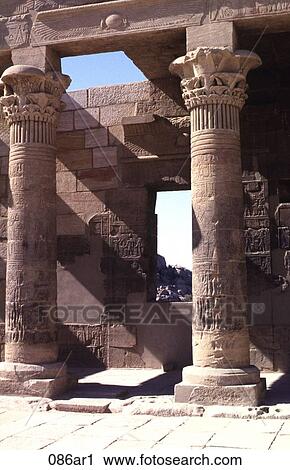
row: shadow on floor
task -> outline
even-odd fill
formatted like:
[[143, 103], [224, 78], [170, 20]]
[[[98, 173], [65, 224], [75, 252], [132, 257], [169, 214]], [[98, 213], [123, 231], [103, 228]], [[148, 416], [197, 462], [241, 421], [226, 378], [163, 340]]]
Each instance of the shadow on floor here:
[[266, 393], [265, 400], [265, 405], [271, 405], [286, 404], [290, 404], [290, 374], [286, 374], [281, 376], [275, 381], [269, 385]]
[[[76, 387], [61, 397], [62, 399], [81, 398], [114, 398], [125, 399], [136, 396], [149, 396], [172, 395], [174, 394], [174, 386], [182, 380], [182, 371], [174, 371], [165, 373], [156, 371], [156, 376], [135, 385], [130, 384], [130, 380], [128, 380], [128, 385], [118, 385], [118, 375], [116, 375], [116, 381], [114, 384], [106, 383], [106, 379], [102, 378], [102, 382], [98, 382], [98, 374], [105, 371], [102, 370], [72, 370], [71, 373], [80, 380], [80, 381]], [[112, 376], [108, 381], [108, 382], [112, 382]], [[139, 374], [137, 370], [135, 374]]]

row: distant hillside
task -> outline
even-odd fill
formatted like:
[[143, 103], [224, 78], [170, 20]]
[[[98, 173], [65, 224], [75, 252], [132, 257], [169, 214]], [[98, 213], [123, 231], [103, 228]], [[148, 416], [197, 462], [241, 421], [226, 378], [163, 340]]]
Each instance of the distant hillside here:
[[167, 265], [164, 257], [158, 255], [157, 262], [157, 295], [156, 300], [160, 302], [186, 302], [192, 300], [192, 272], [184, 267]]

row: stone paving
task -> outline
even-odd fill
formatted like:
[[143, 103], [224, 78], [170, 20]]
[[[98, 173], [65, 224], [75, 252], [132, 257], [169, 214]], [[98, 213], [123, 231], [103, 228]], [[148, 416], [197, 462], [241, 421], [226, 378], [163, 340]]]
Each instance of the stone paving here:
[[250, 449], [261, 450], [290, 450], [290, 421], [284, 420], [272, 420], [262, 421], [220, 418], [176, 417], [129, 416], [117, 414], [98, 414], [61, 412], [57, 411], [41, 412], [15, 411], [1, 409], [0, 414], [0, 449], [37, 450], [43, 449], [50, 452], [79, 451], [94, 451], [98, 450], [115, 451], [146, 450], [151, 449], [165, 452], [173, 449], [184, 448]]
[[[211, 448], [223, 449], [290, 450], [290, 419], [264, 419], [264, 416], [256, 416], [260, 419], [243, 419], [228, 417], [212, 417], [209, 413], [216, 413], [214, 406], [207, 410], [203, 417], [195, 416], [172, 416], [168, 417], [147, 415], [136, 415], [128, 413], [125, 406], [121, 412], [111, 413], [107, 405], [103, 408], [107, 411], [102, 413], [102, 406], [98, 407], [101, 412], [86, 413], [82, 412], [60, 411], [51, 408], [49, 399], [38, 402], [36, 398], [24, 400], [16, 397], [0, 397], [0, 451], [5, 449], [59, 451], [94, 451], [98, 450], [115, 451], [145, 450], [150, 449], [166, 452], [179, 447], [200, 449]], [[142, 392], [144, 399], [150, 400], [150, 392], [154, 395], [156, 400], [164, 400], [164, 393], [168, 393], [167, 401], [171, 396], [174, 381], [178, 380], [178, 373], [163, 374], [162, 371], [150, 370], [111, 370], [85, 375], [80, 381], [81, 386], [72, 393], [77, 403], [90, 403], [98, 399], [100, 403], [121, 402], [122, 395], [127, 400]], [[284, 405], [279, 405], [281, 409], [285, 407], [289, 409], [288, 380], [285, 375], [282, 381], [280, 375], [267, 376], [269, 387], [269, 403], [278, 403], [280, 399], [284, 398]], [[74, 399], [68, 395], [61, 402], [70, 404]], [[227, 409], [218, 407], [219, 414]], [[277, 388], [278, 382], [283, 384], [282, 389]], [[240, 412], [237, 407], [237, 417]]]

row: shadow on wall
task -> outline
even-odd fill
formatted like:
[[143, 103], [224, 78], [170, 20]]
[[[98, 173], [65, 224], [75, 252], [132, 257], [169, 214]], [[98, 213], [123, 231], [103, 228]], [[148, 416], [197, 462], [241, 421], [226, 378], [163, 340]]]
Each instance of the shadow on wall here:
[[[155, 300], [155, 262], [157, 253], [155, 203], [157, 189], [188, 188], [190, 175], [189, 142], [183, 143], [177, 149], [177, 155], [167, 155], [168, 149], [162, 149], [156, 136], [149, 133], [138, 148], [138, 152], [152, 155], [154, 140], [159, 148], [155, 149], [156, 159], [139, 160], [128, 142], [124, 141], [122, 126], [106, 116], [106, 127], [94, 116], [95, 111], [82, 109], [73, 112], [74, 116], [63, 116], [63, 123], [72, 118], [74, 123], [72, 129], [69, 124], [66, 131], [58, 133], [58, 160], [57, 164], [58, 206], [58, 302], [62, 324], [60, 328], [60, 343], [62, 360], [72, 351], [71, 362], [88, 366], [133, 367], [159, 367], [163, 364], [173, 367], [180, 367], [191, 363], [191, 305], [190, 310], [190, 322], [171, 324], [170, 317], [172, 308], [169, 304], [152, 313], [151, 301]], [[167, 119], [164, 126], [176, 143], [180, 131]], [[70, 99], [69, 108], [81, 106]], [[114, 109], [105, 108], [105, 113], [111, 113], [114, 119]], [[181, 316], [174, 305], [173, 314]]]

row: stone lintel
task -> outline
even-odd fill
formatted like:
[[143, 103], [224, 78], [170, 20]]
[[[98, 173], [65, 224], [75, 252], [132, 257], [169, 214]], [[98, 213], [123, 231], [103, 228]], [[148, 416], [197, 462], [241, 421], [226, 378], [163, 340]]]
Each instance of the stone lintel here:
[[174, 0], [148, 0], [141, 2], [134, 0], [121, 0], [116, 2], [108, 2], [53, 10], [38, 13], [32, 29], [32, 35], [31, 44], [35, 46], [85, 40], [103, 37], [123, 36], [132, 33], [177, 29], [191, 25], [200, 25], [208, 12], [205, 0], [185, 0], [181, 2]]
[[233, 22], [224, 22], [222, 23], [213, 23], [207, 24], [200, 26], [192, 26], [188, 27], [186, 31], [187, 47], [187, 51], [193, 50], [199, 47], [226, 47], [233, 51], [237, 48], [237, 36], [235, 27]]

